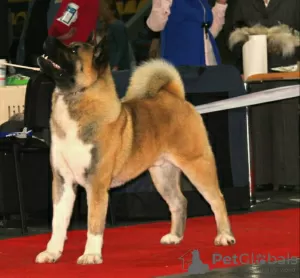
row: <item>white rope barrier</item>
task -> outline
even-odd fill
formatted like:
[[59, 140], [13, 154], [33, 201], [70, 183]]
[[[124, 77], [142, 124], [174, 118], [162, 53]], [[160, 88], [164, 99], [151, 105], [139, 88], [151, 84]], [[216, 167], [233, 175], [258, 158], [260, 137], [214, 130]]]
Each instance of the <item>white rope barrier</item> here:
[[293, 85], [291, 86], [287, 86], [258, 92], [223, 100], [201, 105], [195, 107], [197, 111], [202, 114], [237, 108], [271, 102], [292, 98], [299, 97], [300, 95], [300, 85]]
[[24, 66], [16, 64], [9, 63], [5, 62], [1, 62], [0, 65], [0, 66], [4, 65], [2, 66], [10, 66], [18, 68], [22, 68], [35, 71], [40, 71], [40, 68], [32, 67]]

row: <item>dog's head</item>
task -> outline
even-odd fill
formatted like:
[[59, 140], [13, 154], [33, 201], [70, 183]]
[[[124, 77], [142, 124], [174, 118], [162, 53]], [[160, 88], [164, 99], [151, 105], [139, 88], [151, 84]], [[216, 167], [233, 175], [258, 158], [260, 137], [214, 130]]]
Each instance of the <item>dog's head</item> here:
[[67, 46], [62, 43], [57, 39], [52, 37], [48, 37], [44, 44], [45, 55], [38, 57], [38, 63], [42, 72], [43, 72], [55, 81], [56, 85], [61, 91], [74, 92], [81, 90], [90, 86], [107, 71], [109, 63], [106, 35], [100, 40], [92, 40], [91, 38], [85, 43], [72, 43], [71, 45]]

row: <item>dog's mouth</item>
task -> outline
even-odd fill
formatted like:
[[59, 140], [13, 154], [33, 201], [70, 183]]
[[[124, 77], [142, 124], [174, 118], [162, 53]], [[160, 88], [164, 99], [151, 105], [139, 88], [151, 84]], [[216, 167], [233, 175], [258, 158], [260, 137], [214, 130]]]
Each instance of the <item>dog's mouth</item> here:
[[44, 54], [40, 57], [45, 63], [46, 63], [50, 65], [54, 68], [58, 70], [62, 70], [61, 66], [56, 63], [50, 59], [49, 58], [49, 57]]

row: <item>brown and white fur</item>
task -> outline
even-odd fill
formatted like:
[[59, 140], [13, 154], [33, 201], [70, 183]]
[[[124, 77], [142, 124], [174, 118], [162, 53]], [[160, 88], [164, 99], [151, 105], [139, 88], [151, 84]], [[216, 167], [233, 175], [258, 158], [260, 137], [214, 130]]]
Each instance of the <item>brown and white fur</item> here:
[[185, 98], [184, 87], [180, 76], [174, 67], [162, 60], [149, 61], [136, 69], [132, 76], [128, 91], [122, 102], [118, 98], [107, 58], [107, 46], [105, 38], [96, 46], [88, 43], [79, 43], [66, 47], [54, 39], [48, 39], [45, 44], [45, 50], [49, 58], [40, 57], [38, 61], [42, 70], [55, 80], [57, 87], [54, 93], [51, 120], [52, 143], [51, 150], [51, 161], [53, 172], [53, 231], [46, 250], [37, 255], [36, 263], [47, 263], [56, 262], [62, 254], [76, 194], [76, 187], [78, 183], [87, 191], [88, 211], [88, 224], [87, 241], [83, 255], [78, 258], [77, 264], [97, 264], [102, 262], [103, 235], [109, 198], [108, 193], [110, 188], [119, 186], [149, 170], [156, 188], [168, 205], [171, 213], [171, 231], [161, 238], [161, 244], [177, 244], [182, 241], [185, 229], [187, 202], [180, 189], [179, 177], [181, 172], [185, 174], [209, 203], [214, 214], [217, 226], [217, 234], [215, 244], [224, 246], [234, 244], [235, 240], [231, 230], [224, 199], [219, 187], [214, 155], [211, 148], [202, 118]]

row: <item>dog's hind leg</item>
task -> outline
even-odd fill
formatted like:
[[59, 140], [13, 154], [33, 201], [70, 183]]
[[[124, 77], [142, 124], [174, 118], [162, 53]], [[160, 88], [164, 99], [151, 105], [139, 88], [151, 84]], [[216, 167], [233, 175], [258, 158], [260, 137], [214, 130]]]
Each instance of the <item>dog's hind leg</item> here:
[[36, 258], [36, 263], [53, 263], [57, 261], [60, 257], [63, 251], [64, 245], [65, 240], [67, 235], [67, 230], [69, 225], [72, 212], [76, 195], [74, 187], [71, 179], [61, 176], [57, 170], [53, 169], [53, 182], [52, 186], [53, 194], [53, 210], [52, 231], [52, 235], [50, 241], [48, 242], [46, 250], [38, 255]]
[[220, 190], [218, 181], [217, 172], [214, 156], [212, 151], [208, 151], [208, 152], [198, 157], [193, 159], [179, 160], [176, 163], [206, 200], [209, 203], [214, 214], [217, 226], [217, 231], [218, 233], [215, 239], [215, 245], [230, 245], [235, 243], [235, 239], [231, 231], [230, 223], [228, 217], [226, 206], [223, 196]]
[[161, 244], [178, 244], [183, 238], [186, 223], [187, 207], [187, 202], [181, 191], [180, 186], [180, 169], [175, 166], [169, 162], [163, 162], [163, 164], [159, 166], [154, 166], [149, 169], [150, 174], [152, 178], [154, 184], [156, 188], [162, 197], [166, 202], [168, 204], [171, 215], [171, 231], [167, 234], [161, 238]]

